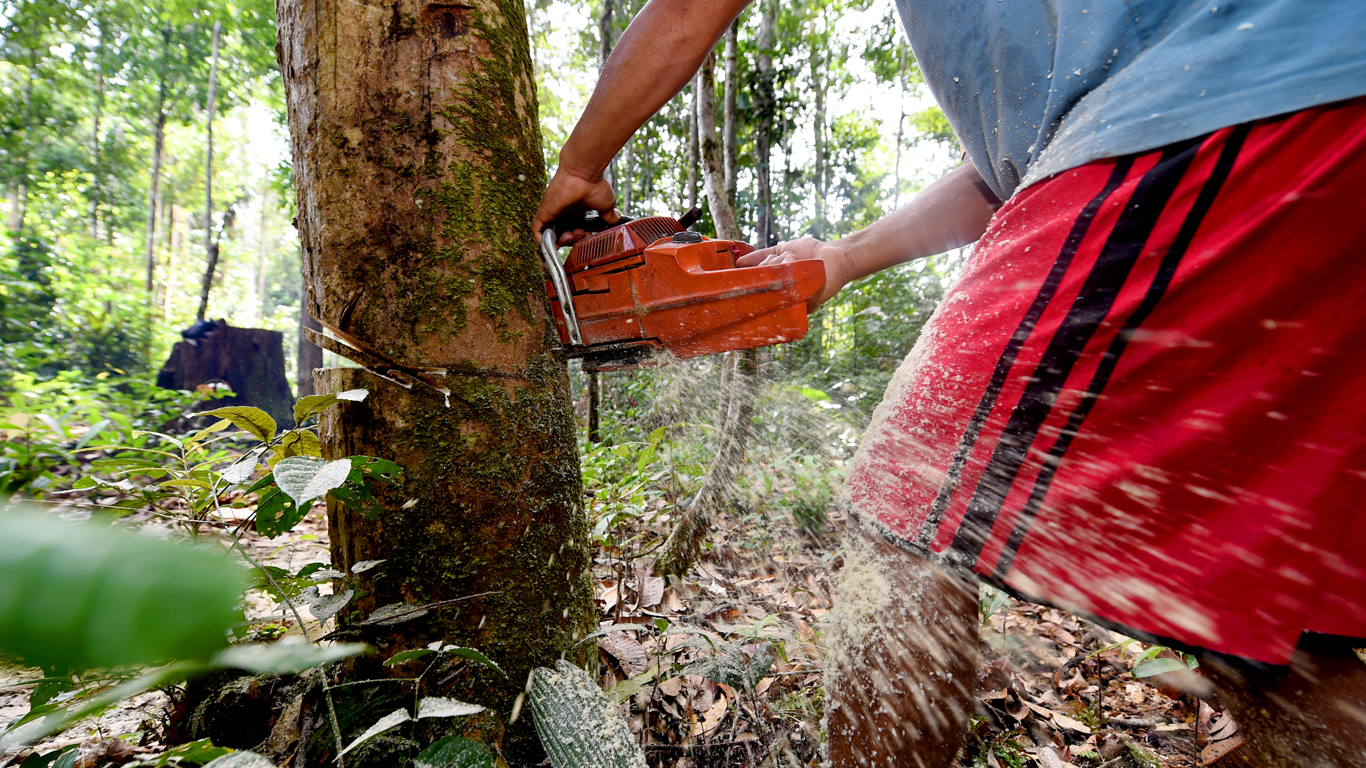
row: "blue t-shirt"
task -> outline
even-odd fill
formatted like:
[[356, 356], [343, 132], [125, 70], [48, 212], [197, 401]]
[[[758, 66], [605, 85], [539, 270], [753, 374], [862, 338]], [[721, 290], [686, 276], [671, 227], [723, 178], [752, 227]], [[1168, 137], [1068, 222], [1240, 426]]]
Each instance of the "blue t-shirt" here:
[[930, 89], [984, 179], [1003, 200], [1033, 182], [1094, 160], [1149, 150], [1229, 126], [1366, 94], [1366, 0], [896, 0], [914, 53]]

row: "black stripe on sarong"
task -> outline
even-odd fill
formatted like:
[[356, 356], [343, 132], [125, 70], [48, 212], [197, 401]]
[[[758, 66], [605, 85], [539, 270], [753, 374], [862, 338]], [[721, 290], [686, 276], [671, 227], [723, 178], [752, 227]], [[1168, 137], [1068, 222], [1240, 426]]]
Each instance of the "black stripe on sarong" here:
[[1153, 228], [1193, 158], [1198, 139], [1164, 147], [1160, 160], [1140, 179], [1073, 302], [1043, 354], [992, 453], [991, 459], [979, 480], [947, 555], [968, 567], [974, 566], [1032, 445], [1089, 340], [1104, 321], [1143, 250]]
[[1044, 461], [1029, 498], [1014, 526], [995, 568], [995, 577], [1004, 579], [1045, 498], [1058, 467], [1093, 406], [1103, 391], [1135, 331], [1162, 299], [1195, 235], [1232, 169], [1243, 143], [1251, 129], [1251, 123], [1237, 127], [1229, 136], [1216, 163], [1160, 265], [1142, 301], [1125, 323], [1102, 358], [1088, 388]]
[[1103, 188], [1080, 212], [1056, 260], [1032, 303], [1002, 352], [983, 395], [962, 436], [931, 509], [919, 532], [916, 544], [927, 551], [961, 478], [963, 468], [987, 419], [992, 411], [1018, 354], [1052, 299], [1101, 206], [1124, 181], [1132, 166], [1132, 157], [1118, 159]]

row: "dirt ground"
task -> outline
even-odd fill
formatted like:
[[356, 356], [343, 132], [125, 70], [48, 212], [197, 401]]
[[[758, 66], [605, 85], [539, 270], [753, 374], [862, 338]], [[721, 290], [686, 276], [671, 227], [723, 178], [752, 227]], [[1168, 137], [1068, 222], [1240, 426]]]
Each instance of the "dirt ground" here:
[[[799, 534], [789, 519], [738, 512], [718, 518], [712, 536], [714, 547], [685, 579], [668, 582], [648, 574], [649, 552], [667, 530], [668, 519], [621, 535], [634, 537], [636, 557], [615, 558], [600, 550], [595, 559], [596, 604], [602, 624], [646, 624], [642, 632], [619, 631], [598, 638], [601, 682], [621, 699], [621, 710], [653, 766], [819, 766], [822, 640], [841, 560], [837, 535], [813, 538]], [[958, 765], [999, 767], [1196, 766], [1207, 764], [1237, 741], [1235, 726], [1217, 712], [1170, 687], [1134, 679], [1129, 670], [1142, 645], [1117, 646], [1125, 638], [1057, 610], [1008, 599], [982, 626], [978, 716]], [[163, 692], [140, 695], [35, 746], [40, 753], [78, 742], [86, 754], [113, 737], [133, 747], [128, 757], [148, 760], [164, 749], [162, 731], [171, 699]], [[752, 686], [717, 683], [696, 674], [660, 679], [641, 687], [640, 678], [656, 664], [685, 663], [722, 656], [729, 647], [744, 667], [775, 640], [782, 651]], [[246, 541], [255, 558], [293, 570], [327, 558], [327, 533], [320, 506], [288, 536], [272, 541], [249, 534]], [[0, 723], [24, 714], [36, 670], [0, 669]], [[294, 619], [263, 594], [248, 597], [248, 618], [297, 632]], [[17, 765], [30, 751], [0, 755], [0, 766]], [[660, 618], [674, 629], [664, 635], [657, 630]]]

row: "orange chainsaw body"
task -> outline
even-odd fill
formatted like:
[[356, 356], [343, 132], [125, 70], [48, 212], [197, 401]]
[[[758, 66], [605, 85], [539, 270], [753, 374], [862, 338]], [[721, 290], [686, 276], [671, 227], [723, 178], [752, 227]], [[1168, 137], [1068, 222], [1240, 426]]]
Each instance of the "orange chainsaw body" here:
[[591, 235], [575, 244], [563, 267], [583, 345], [572, 345], [561, 301], [552, 282], [546, 284], [560, 341], [569, 356], [583, 357], [588, 370], [617, 370], [659, 362], [658, 353], [665, 350], [679, 359], [799, 340], [808, 332], [806, 301], [825, 285], [823, 262], [808, 260], [756, 267], [736, 267], [735, 259], [754, 250], [746, 243], [709, 239], [683, 229], [677, 220], [665, 217], [643, 218]]

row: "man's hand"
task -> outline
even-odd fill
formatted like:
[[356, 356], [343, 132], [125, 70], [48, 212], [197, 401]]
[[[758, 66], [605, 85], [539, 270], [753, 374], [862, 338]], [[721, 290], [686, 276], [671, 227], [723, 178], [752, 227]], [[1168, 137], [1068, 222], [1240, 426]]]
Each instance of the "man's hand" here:
[[[600, 175], [594, 180], [567, 170], [563, 162], [545, 191], [539, 208], [533, 220], [533, 230], [538, 239], [544, 226], [563, 213], [583, 214], [591, 210], [599, 212], [606, 222], [614, 223], [621, 217], [615, 208], [616, 197], [611, 187]], [[587, 233], [582, 228], [559, 233], [558, 245], [569, 245], [585, 237]]]
[[754, 251], [737, 259], [737, 266], [746, 267], [777, 264], [810, 259], [820, 259], [824, 264], [826, 277], [825, 286], [808, 300], [808, 314], [812, 313], [822, 304], [837, 293], [849, 282], [857, 277], [851, 259], [837, 243], [827, 243], [808, 236], [797, 240], [785, 242], [773, 247]]

